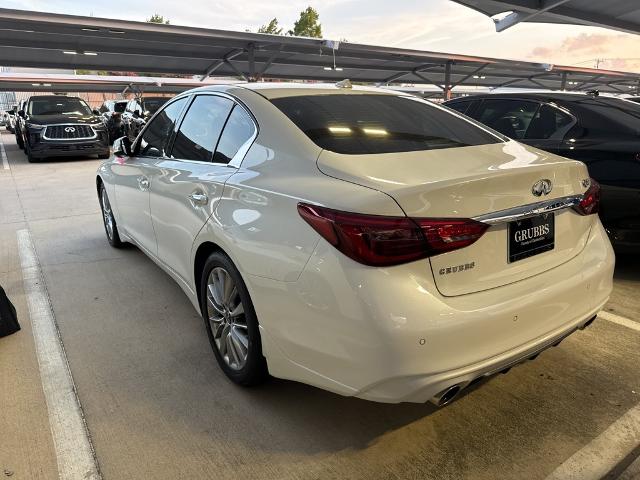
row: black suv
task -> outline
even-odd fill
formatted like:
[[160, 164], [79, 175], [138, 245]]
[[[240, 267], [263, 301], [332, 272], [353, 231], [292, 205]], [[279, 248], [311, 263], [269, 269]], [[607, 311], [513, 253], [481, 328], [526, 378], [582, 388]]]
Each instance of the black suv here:
[[599, 95], [595, 92], [588, 94], [552, 92], [548, 93], [525, 93], [493, 94], [465, 97], [446, 102], [445, 105], [487, 125], [505, 135], [528, 145], [566, 157], [584, 162], [587, 166], [591, 177], [602, 185], [601, 219], [606, 228], [615, 247], [620, 251], [637, 252], [640, 245], [640, 104], [619, 98]]
[[128, 102], [127, 100], [106, 100], [99, 109], [100, 114], [107, 129], [108, 130], [110, 144], [117, 138], [123, 136], [122, 112], [124, 112]]
[[110, 153], [108, 134], [104, 125], [97, 111], [92, 111], [85, 101], [79, 98], [57, 95], [43, 96], [31, 96], [26, 103], [26, 107], [18, 112], [22, 125], [22, 132], [24, 143], [24, 149], [30, 162], [47, 157], [62, 156], [76, 156], [97, 155], [102, 159], [108, 158]]
[[133, 142], [148, 120], [154, 115], [156, 111], [170, 99], [169, 97], [145, 97], [141, 98], [136, 98], [129, 101], [122, 115], [122, 119], [124, 134]]

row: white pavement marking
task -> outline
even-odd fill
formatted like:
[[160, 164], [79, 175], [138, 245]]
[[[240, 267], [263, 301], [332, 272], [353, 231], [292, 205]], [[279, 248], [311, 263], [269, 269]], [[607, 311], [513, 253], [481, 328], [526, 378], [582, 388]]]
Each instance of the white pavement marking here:
[[4, 170], [10, 170], [9, 165], [5, 149], [1, 137], [0, 138], [0, 157], [1, 157]]
[[636, 449], [640, 442], [640, 404], [632, 408], [597, 437], [567, 460], [548, 476], [546, 480], [599, 480], [603, 478]]
[[28, 229], [17, 230], [17, 237], [24, 284], [35, 343], [41, 378], [47, 406], [50, 426], [54, 443], [60, 480], [101, 480], [94, 452], [89, 436], [59, 333], [38, 259]]
[[617, 315], [606, 311], [602, 311], [598, 313], [598, 317], [613, 323], [615, 323], [640, 332], [640, 323]]

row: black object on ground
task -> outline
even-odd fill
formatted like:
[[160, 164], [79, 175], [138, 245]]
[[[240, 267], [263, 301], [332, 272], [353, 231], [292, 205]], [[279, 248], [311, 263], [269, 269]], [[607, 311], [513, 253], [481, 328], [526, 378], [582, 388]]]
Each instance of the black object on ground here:
[[3, 288], [0, 286], [0, 338], [14, 333], [20, 330], [20, 326], [17, 319], [16, 309], [7, 296]]

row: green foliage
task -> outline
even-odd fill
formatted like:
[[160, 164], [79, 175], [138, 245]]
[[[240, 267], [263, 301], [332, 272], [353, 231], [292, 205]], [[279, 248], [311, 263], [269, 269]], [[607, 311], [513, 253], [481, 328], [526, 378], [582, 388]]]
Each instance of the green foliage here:
[[319, 14], [315, 9], [310, 6], [300, 13], [300, 17], [294, 24], [293, 30], [291, 30], [287, 33], [290, 35], [306, 37], [321, 38], [322, 36], [321, 24], [319, 22]]
[[277, 18], [273, 18], [269, 23], [260, 27], [257, 32], [260, 33], [270, 34], [277, 35], [282, 35], [283, 29], [279, 25]]
[[146, 22], [150, 23], [163, 24], [170, 24], [169, 18], [165, 20], [163, 16], [156, 13], [154, 13], [151, 17], [146, 20]]

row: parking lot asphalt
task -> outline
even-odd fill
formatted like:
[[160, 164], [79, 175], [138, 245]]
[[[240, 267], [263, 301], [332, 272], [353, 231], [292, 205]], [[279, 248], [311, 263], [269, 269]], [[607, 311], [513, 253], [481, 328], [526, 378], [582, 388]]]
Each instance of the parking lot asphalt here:
[[[57, 478], [56, 459], [29, 318], [16, 234], [25, 229], [30, 232], [103, 479], [238, 479], [544, 479], [640, 402], [640, 331], [601, 319], [536, 358], [478, 386], [444, 409], [412, 404], [388, 405], [341, 397], [309, 386], [275, 379], [260, 387], [245, 390], [230, 383], [216, 365], [201, 320], [177, 285], [136, 247], [114, 250], [106, 242], [95, 190], [96, 159], [60, 160], [29, 164], [9, 133], [2, 131], [9, 169], [0, 168], [0, 282], [17, 307], [23, 331], [0, 340], [0, 478], [5, 470], [14, 479]], [[606, 310], [636, 322], [640, 320], [640, 259], [618, 258], [614, 291]]]

